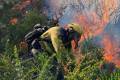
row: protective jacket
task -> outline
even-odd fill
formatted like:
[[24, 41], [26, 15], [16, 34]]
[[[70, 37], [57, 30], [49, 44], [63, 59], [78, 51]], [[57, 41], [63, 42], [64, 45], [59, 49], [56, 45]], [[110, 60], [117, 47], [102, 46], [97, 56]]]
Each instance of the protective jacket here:
[[[77, 24], [73, 23], [68, 25], [68, 29], [71, 28], [73, 29], [73, 32], [70, 32], [64, 28], [57, 26], [53, 27], [49, 29], [45, 32], [42, 34], [40, 38], [42, 39], [46, 39], [51, 40], [53, 46], [55, 51], [57, 52], [64, 51], [67, 46], [70, 45], [70, 43], [73, 39], [77, 39], [75, 41], [77, 45], [78, 43], [78, 42], [82, 33], [81, 27]], [[68, 45], [66, 45], [67, 43]]]

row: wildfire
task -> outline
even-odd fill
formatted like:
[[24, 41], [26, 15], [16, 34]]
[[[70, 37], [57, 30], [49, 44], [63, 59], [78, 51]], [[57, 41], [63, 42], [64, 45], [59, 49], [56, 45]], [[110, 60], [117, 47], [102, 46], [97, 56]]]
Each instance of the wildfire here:
[[105, 54], [104, 55], [104, 59], [109, 62], [114, 62], [112, 63], [116, 64], [116, 66], [120, 67], [120, 61], [119, 63], [120, 58], [119, 53], [120, 55], [120, 52], [116, 43], [113, 42], [110, 38], [110, 36], [106, 35], [105, 35], [102, 41], [103, 41], [104, 46], [104, 50]]
[[105, 56], [104, 54], [104, 59], [110, 62], [112, 61], [113, 57], [114, 56], [110, 54], [108, 55], [107, 53]]
[[[112, 1], [106, 0], [100, 0], [100, 3], [102, 15], [101, 16], [97, 16], [99, 15], [94, 11], [87, 13], [88, 16], [85, 15], [84, 14], [78, 15], [77, 14], [76, 19], [75, 23], [76, 22], [83, 26], [84, 32], [84, 34], [82, 36], [81, 41], [83, 41], [89, 37], [92, 36], [94, 37], [99, 35], [102, 34], [103, 34], [103, 32], [106, 26], [109, 22], [110, 21], [110, 17], [111, 13], [115, 11], [118, 6], [117, 4], [117, 0], [110, 0]], [[101, 42], [102, 43], [104, 47], [103, 47], [105, 52], [104, 59], [107, 61], [115, 63], [117, 66], [120, 66], [120, 57], [118, 59], [118, 55], [116, 58], [117, 53], [117, 49], [118, 47], [116, 43], [112, 41], [113, 40], [109, 37], [105, 35], [104, 36]], [[89, 20], [88, 15], [89, 17], [93, 20]], [[120, 51], [119, 54], [120, 55]]]
[[113, 55], [115, 54], [114, 47], [111, 40], [110, 40], [109, 36], [105, 35], [102, 41], [102, 42], [104, 45], [104, 50], [105, 52], [104, 59], [108, 61], [112, 61], [113, 59]]

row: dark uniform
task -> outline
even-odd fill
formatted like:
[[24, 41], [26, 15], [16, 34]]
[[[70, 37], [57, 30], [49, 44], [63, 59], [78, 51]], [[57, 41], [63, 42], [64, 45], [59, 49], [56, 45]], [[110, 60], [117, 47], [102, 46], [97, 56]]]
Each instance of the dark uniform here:
[[46, 29], [47, 31], [47, 27], [44, 26], [44, 27], [39, 24], [37, 24], [34, 26], [34, 30], [30, 32], [25, 36], [25, 40], [28, 44], [28, 50], [32, 50], [30, 49], [34, 48], [40, 51], [42, 50], [41, 45], [39, 43], [39, 38], [43, 32], [45, 32]]

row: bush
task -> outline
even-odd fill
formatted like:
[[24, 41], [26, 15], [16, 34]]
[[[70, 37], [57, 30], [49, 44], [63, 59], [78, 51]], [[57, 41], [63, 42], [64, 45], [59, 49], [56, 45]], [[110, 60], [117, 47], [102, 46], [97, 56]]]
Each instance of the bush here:
[[[102, 51], [98, 51], [99, 48], [95, 47], [87, 52], [88, 53], [84, 53], [84, 54], [79, 65], [76, 65], [74, 55], [73, 57], [72, 53], [66, 50], [64, 53], [58, 53], [60, 54], [51, 53], [54, 55], [48, 56], [47, 52], [37, 53], [39, 54], [34, 55], [34, 57], [29, 57], [23, 60], [20, 58], [19, 57], [19, 48], [18, 48], [15, 46], [11, 45], [8, 43], [6, 43], [6, 48], [4, 53], [0, 55], [0, 74], [1, 80], [11, 80], [15, 79], [28, 80], [33, 80], [31, 79], [40, 80], [56, 80], [58, 76], [59, 73], [63, 73], [62, 72], [60, 72], [64, 70], [64, 74], [65, 80], [97, 80], [95, 79], [106, 80], [110, 79], [113, 80], [119, 80], [120, 73], [120, 69], [116, 68], [115, 68], [113, 72], [109, 73], [104, 72], [104, 70], [101, 70], [100, 65], [103, 64], [104, 64], [104, 59], [103, 61], [102, 56], [98, 56], [101, 58], [96, 58], [96, 54], [102, 54]], [[68, 70], [65, 70], [66, 69]]]

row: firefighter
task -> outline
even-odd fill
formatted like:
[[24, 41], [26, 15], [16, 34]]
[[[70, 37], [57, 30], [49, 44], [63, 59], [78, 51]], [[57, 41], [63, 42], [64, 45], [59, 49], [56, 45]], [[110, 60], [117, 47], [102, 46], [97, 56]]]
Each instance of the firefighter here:
[[48, 39], [46, 40], [51, 40], [52, 44], [54, 48], [55, 52], [58, 52], [56, 53], [63, 51], [68, 47], [71, 45], [71, 41], [74, 40], [75, 44], [75, 47], [73, 48], [77, 48], [78, 46], [78, 42], [82, 34], [83, 33], [82, 28], [79, 24], [75, 23], [70, 23], [72, 24], [68, 24], [67, 28], [66, 26], [65, 28], [56, 26], [49, 29], [45, 32], [42, 34], [40, 38], [44, 40]]
[[[51, 41], [53, 47], [55, 52], [58, 53], [64, 51], [66, 50], [64, 49], [70, 49], [71, 47], [71, 42], [73, 39], [76, 44], [74, 48], [77, 48], [78, 46], [78, 42], [83, 32], [82, 33], [82, 28], [79, 24], [73, 23], [69, 24], [68, 25], [68, 26], [64, 28], [56, 25], [57, 26], [53, 27], [50, 28], [46, 31], [40, 36], [40, 40], [45, 41]], [[64, 72], [62, 67], [62, 63], [61, 62], [60, 63], [58, 59], [58, 62], [56, 57], [55, 57], [52, 62], [53, 62], [54, 65], [51, 69], [53, 72], [52, 72], [53, 74], [55, 69], [55, 72], [57, 71], [56, 69], [58, 69], [57, 80], [64, 80]], [[54, 64], [55, 61], [57, 64]], [[49, 47], [49, 42], [48, 45]]]
[[28, 51], [32, 50], [32, 53], [35, 53], [39, 51], [42, 51], [41, 45], [39, 43], [39, 38], [43, 32], [44, 32], [49, 28], [45, 26], [41, 26], [41, 24], [36, 24], [34, 27], [33, 31], [29, 32], [26, 36], [25, 34], [25, 41], [27, 42], [28, 46]]

